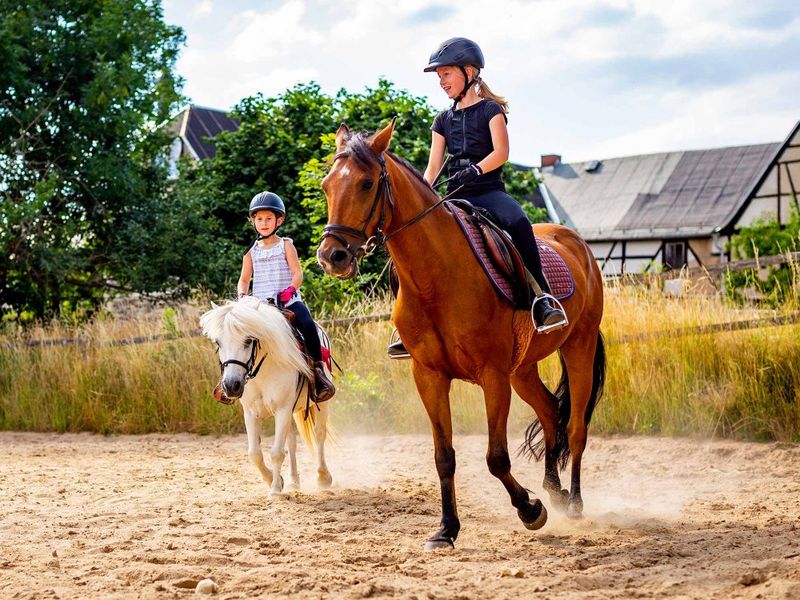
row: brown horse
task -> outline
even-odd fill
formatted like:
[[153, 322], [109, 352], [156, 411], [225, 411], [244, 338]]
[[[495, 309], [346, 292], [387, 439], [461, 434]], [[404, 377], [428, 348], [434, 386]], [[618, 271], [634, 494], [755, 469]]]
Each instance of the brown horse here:
[[[512, 387], [539, 417], [528, 428], [524, 449], [538, 459], [545, 456], [544, 486], [554, 505], [576, 518], [581, 516], [580, 468], [592, 411], [602, 392], [605, 370], [605, 354], [599, 327], [603, 311], [603, 281], [590, 248], [575, 232], [556, 224], [535, 225], [535, 234], [556, 249], [572, 270], [576, 292], [563, 303], [570, 326], [545, 335], [536, 334], [529, 311], [519, 311], [500, 299], [484, 274], [452, 214], [440, 202], [440, 198], [413, 167], [387, 151], [394, 131], [394, 122], [371, 136], [350, 132], [344, 124], [337, 130], [334, 164], [322, 184], [328, 203], [328, 222], [316, 257], [326, 273], [345, 279], [357, 274], [359, 257], [385, 242], [396, 267], [400, 285], [392, 319], [412, 358], [412, 371], [418, 391], [431, 422], [442, 501], [441, 529], [428, 540], [425, 548], [452, 547], [459, 531], [454, 479], [455, 469], [449, 392], [453, 378], [475, 383], [484, 390], [489, 439], [486, 457], [489, 471], [503, 483], [524, 525], [531, 530], [543, 527], [548, 515], [540, 499], [530, 499], [528, 492], [512, 475], [506, 435]], [[557, 350], [561, 355], [562, 379], [555, 395], [546, 388], [538, 375], [538, 362]], [[559, 467], [564, 468], [571, 454], [571, 490], [561, 488]]]

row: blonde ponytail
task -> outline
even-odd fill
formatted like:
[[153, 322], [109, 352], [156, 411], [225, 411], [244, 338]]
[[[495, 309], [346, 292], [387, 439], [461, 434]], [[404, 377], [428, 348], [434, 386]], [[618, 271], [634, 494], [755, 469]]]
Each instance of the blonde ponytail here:
[[477, 73], [475, 76], [475, 90], [477, 95], [482, 98], [492, 100], [499, 104], [503, 110], [504, 113], [509, 113], [509, 108], [508, 103], [505, 98], [494, 93]]

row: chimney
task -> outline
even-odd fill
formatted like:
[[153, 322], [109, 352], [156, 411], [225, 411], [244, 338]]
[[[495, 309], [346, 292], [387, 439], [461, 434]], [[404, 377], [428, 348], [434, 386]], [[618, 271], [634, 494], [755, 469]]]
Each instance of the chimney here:
[[541, 155], [541, 168], [551, 167], [555, 167], [561, 163], [561, 155], [555, 154], [549, 154], [545, 155]]

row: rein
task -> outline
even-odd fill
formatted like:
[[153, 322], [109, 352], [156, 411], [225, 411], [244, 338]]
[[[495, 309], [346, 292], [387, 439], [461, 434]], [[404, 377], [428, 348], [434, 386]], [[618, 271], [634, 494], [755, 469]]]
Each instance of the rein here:
[[[368, 255], [387, 243], [390, 239], [405, 229], [418, 222], [460, 191], [464, 186], [460, 186], [390, 233], [384, 233], [383, 228], [386, 215], [386, 206], [388, 202], [389, 214], [394, 215], [395, 204], [386, 166], [385, 158], [381, 154], [378, 158], [381, 169], [377, 189], [368, 215], [361, 229], [338, 224], [329, 224], [324, 227], [321, 239], [332, 237], [341, 243], [357, 260], [364, 256]], [[367, 234], [366, 228], [374, 216], [380, 202], [380, 215], [375, 231], [371, 236]], [[349, 155], [349, 151], [342, 151], [333, 156], [333, 161]], [[357, 245], [348, 241], [345, 236], [349, 236], [362, 243]], [[448, 183], [456, 176], [452, 176], [441, 183]], [[444, 169], [445, 163], [440, 171]]]
[[249, 359], [246, 363], [233, 359], [222, 362], [220, 364], [221, 373], [223, 373], [226, 367], [231, 364], [239, 366], [245, 369], [245, 383], [251, 379], [256, 377], [266, 357], [266, 352], [256, 366], [256, 358], [261, 345], [257, 339], [253, 338], [251, 341], [251, 355]]

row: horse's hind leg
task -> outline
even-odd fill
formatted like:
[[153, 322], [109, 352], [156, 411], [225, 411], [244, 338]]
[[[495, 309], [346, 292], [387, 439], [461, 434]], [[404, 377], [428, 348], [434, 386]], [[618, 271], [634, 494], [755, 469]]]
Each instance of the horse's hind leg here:
[[326, 489], [330, 487], [332, 483], [332, 477], [326, 463], [324, 452], [324, 447], [327, 435], [328, 407], [329, 402], [325, 402], [319, 405], [319, 410], [315, 416], [314, 432], [316, 444], [317, 461], [318, 469], [317, 468], [318, 476], [317, 481], [320, 489]]
[[[558, 450], [557, 446], [558, 426], [558, 400], [546, 387], [541, 380], [536, 362], [521, 367], [511, 376], [511, 382], [514, 389], [523, 401], [527, 403], [535, 411], [543, 438], [544, 448], [539, 445], [531, 446], [533, 440], [529, 438], [527, 442], [530, 451], [538, 461], [543, 453], [545, 460], [545, 471], [543, 487], [549, 494], [552, 505], [561, 510], [566, 510], [569, 495], [569, 491], [561, 487], [558, 465]], [[534, 436], [538, 429], [535, 422], [529, 430], [529, 435]]]
[[[571, 461], [571, 473], [570, 494], [566, 514], [573, 519], [582, 517], [583, 505], [580, 485], [582, 455], [586, 446], [590, 413], [587, 414], [587, 407], [596, 401], [602, 390], [595, 390], [595, 372], [597, 359], [603, 361], [603, 374], [605, 367], [602, 351], [602, 341], [596, 331], [590, 334], [585, 333], [579, 337], [568, 339], [561, 350], [563, 359], [569, 376], [569, 387], [571, 403], [570, 416], [567, 426], [567, 432]], [[598, 347], [602, 354], [595, 356]], [[602, 381], [598, 384], [602, 387]]]
[[250, 459], [257, 468], [267, 485], [271, 486], [273, 482], [272, 472], [266, 467], [260, 443], [261, 441], [261, 420], [247, 408], [243, 408], [248, 444], [248, 455]]
[[539, 498], [531, 501], [527, 490], [518, 483], [511, 473], [511, 465], [508, 451], [507, 434], [507, 423], [509, 414], [511, 397], [511, 388], [508, 375], [498, 373], [493, 373], [484, 377], [481, 383], [484, 393], [487, 416], [489, 439], [486, 460], [490, 472], [501, 481], [509, 494], [513, 506], [517, 508], [518, 514], [526, 528], [533, 530], [541, 528], [547, 521], [547, 512]]

